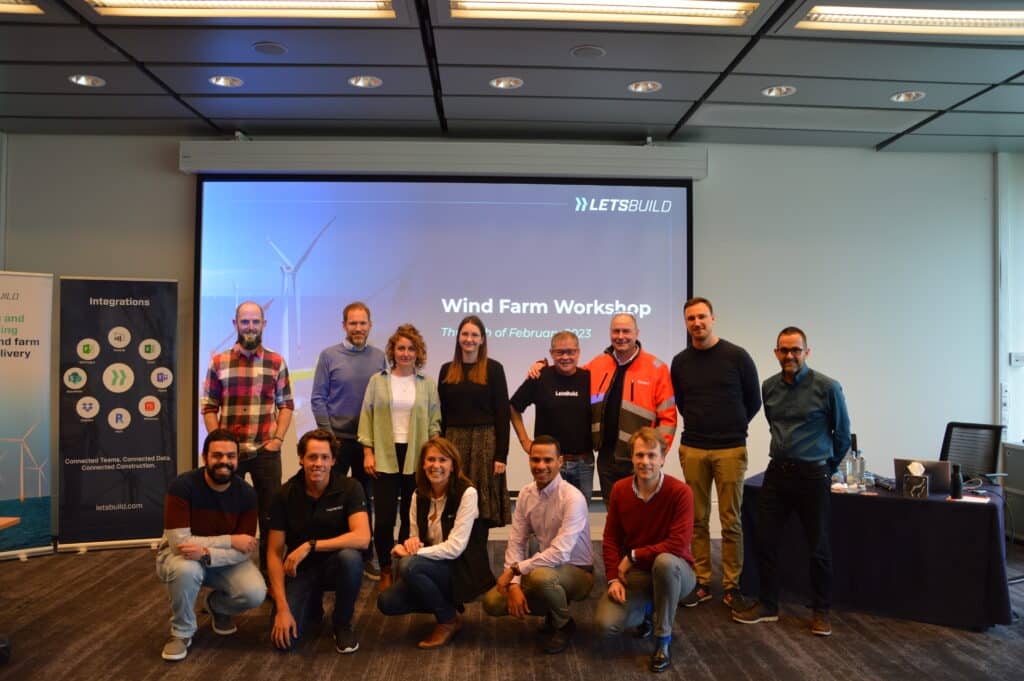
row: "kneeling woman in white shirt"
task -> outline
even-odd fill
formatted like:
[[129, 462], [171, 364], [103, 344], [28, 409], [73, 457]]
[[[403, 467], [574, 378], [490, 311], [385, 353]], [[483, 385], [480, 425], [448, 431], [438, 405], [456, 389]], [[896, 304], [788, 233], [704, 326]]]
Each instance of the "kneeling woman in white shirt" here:
[[392, 555], [400, 559], [397, 582], [378, 596], [378, 608], [384, 615], [401, 615], [416, 612], [433, 614], [438, 622], [430, 635], [418, 644], [420, 648], [435, 648], [447, 644], [462, 626], [460, 613], [463, 603], [473, 600], [493, 586], [495, 581], [487, 555], [487, 523], [478, 519], [477, 491], [463, 473], [460, 454], [451, 442], [441, 437], [433, 437], [424, 444], [420, 453], [420, 465], [416, 472], [416, 492], [413, 496], [410, 511], [410, 538], [392, 548]]

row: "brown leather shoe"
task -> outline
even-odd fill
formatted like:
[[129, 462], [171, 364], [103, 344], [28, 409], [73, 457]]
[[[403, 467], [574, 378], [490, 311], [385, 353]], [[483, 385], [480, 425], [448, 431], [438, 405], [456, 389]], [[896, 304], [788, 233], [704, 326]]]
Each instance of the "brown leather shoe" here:
[[428, 638], [423, 640], [418, 643], [418, 647], [422, 649], [430, 649], [440, 647], [449, 643], [462, 626], [462, 620], [461, 616], [457, 614], [454, 620], [448, 623], [437, 623]]
[[390, 566], [381, 567], [381, 574], [380, 579], [377, 584], [377, 588], [378, 592], [382, 592], [389, 588], [393, 583], [392, 571]]

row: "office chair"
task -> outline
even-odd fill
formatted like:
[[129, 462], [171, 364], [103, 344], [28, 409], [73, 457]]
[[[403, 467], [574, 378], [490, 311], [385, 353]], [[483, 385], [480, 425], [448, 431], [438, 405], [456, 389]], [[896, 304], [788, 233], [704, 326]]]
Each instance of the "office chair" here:
[[939, 459], [941, 461], [948, 461], [952, 464], [959, 464], [965, 480], [996, 473], [998, 469], [998, 458], [1004, 426], [958, 422], [948, 422], [946, 428]]
[[[990, 483], [995, 484], [995, 475], [998, 470], [998, 458], [1004, 426], [958, 422], [947, 423], [939, 459], [960, 465], [964, 479], [975, 478], [987, 478]], [[1024, 575], [1008, 578], [1008, 584], [1015, 584], [1024, 581]]]

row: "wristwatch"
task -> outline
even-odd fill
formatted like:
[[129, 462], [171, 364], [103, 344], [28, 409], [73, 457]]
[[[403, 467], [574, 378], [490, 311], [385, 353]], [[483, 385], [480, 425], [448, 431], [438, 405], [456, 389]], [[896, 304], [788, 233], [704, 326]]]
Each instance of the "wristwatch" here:
[[635, 564], [637, 562], [633, 550], [630, 550], [627, 555], [628, 559], [631, 564]]
[[310, 540], [309, 541], [308, 543], [310, 547], [310, 553], [315, 553], [316, 551], [316, 547], [317, 541], [315, 538]]
[[207, 568], [211, 566], [211, 555], [208, 549], [204, 549], [204, 551], [200, 559], [200, 563]]
[[515, 563], [510, 566], [510, 569], [513, 575], [518, 577], [523, 575], [522, 574], [519, 568], [518, 563]]

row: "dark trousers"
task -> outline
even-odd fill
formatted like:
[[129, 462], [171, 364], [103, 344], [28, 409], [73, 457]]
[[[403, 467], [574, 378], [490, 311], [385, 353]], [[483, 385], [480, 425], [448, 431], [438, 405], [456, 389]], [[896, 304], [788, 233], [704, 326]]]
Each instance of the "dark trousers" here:
[[817, 610], [829, 611], [832, 591], [832, 563], [829, 536], [830, 502], [830, 472], [826, 463], [773, 460], [770, 463], [764, 477], [757, 510], [757, 546], [760, 581], [760, 602], [771, 610], [777, 610], [779, 593], [778, 552], [783, 530], [790, 515], [794, 512], [800, 520], [809, 549], [810, 562], [809, 566], [813, 597], [812, 607]]
[[[355, 549], [343, 549], [331, 555], [328, 559], [309, 565], [301, 564], [296, 577], [285, 577], [285, 595], [289, 608], [296, 623], [298, 634], [297, 638], [301, 638], [311, 613], [322, 612], [322, 598], [325, 591], [335, 591], [335, 604], [331, 623], [336, 627], [351, 623], [356, 600], [361, 586], [363, 567], [361, 553]], [[271, 621], [276, 613], [272, 610]]]
[[451, 560], [434, 560], [416, 555], [401, 559], [399, 565], [398, 578], [392, 586], [378, 595], [378, 609], [385, 615], [401, 615], [413, 613], [432, 613], [440, 624], [454, 621], [457, 611], [452, 594]]
[[[410, 523], [409, 514], [411, 499], [416, 487], [414, 475], [378, 473], [378, 477], [374, 481], [376, 516], [374, 530], [374, 541], [380, 567], [383, 568], [391, 565], [390, 549], [395, 545], [394, 530], [397, 519], [399, 523], [398, 543], [404, 542], [410, 536]], [[399, 471], [403, 469], [407, 448], [407, 444], [395, 444]]]
[[612, 489], [616, 481], [633, 475], [633, 466], [631, 461], [617, 461], [614, 457], [614, 450], [606, 451], [603, 449], [598, 453], [597, 466], [600, 490], [607, 509]]
[[244, 479], [246, 472], [252, 477], [252, 484], [257, 496], [258, 523], [260, 536], [259, 559], [261, 571], [266, 572], [266, 562], [267, 540], [269, 532], [269, 517], [270, 509], [274, 496], [281, 487], [281, 477], [282, 473], [280, 451], [272, 452], [259, 448], [255, 456], [240, 462], [235, 473]]
[[[342, 476], [348, 475], [351, 469], [351, 476], [361, 484], [367, 504], [367, 510], [372, 534], [374, 522], [373, 478], [366, 474], [364, 466], [364, 454], [363, 447], [355, 438], [343, 438], [339, 437], [340, 448], [335, 465], [335, 471]], [[364, 562], [372, 559], [374, 546], [372, 540], [370, 544], [363, 552]]]

